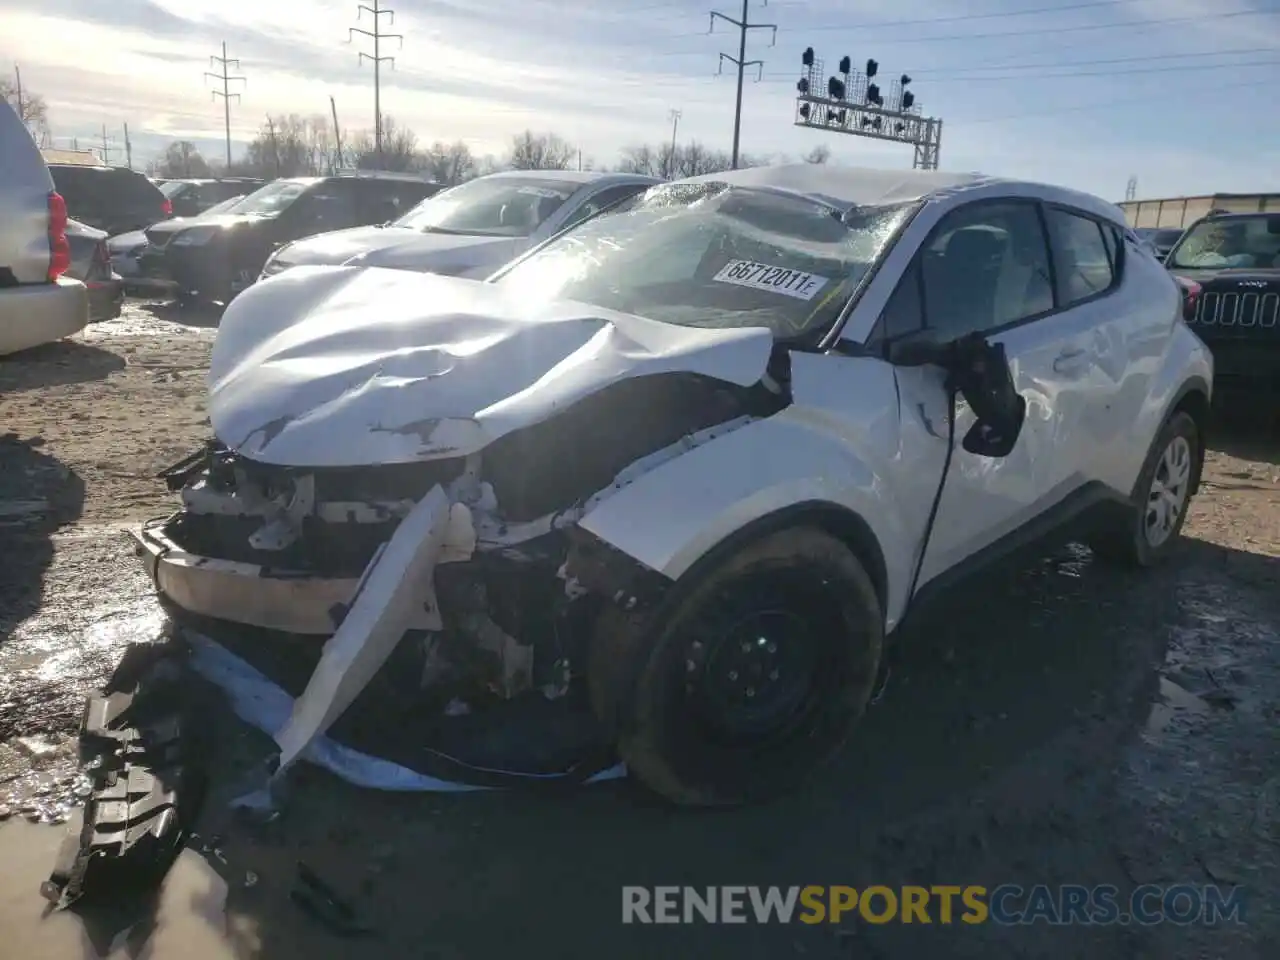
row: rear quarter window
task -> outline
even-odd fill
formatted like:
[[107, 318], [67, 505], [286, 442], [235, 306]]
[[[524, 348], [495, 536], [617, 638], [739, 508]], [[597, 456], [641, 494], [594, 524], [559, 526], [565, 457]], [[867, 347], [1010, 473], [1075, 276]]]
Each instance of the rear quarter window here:
[[153, 204], [157, 206], [162, 204], [164, 196], [157, 187], [142, 175], [126, 170], [112, 170], [107, 173], [102, 184], [103, 188], [111, 190], [122, 202], [133, 204]]
[[91, 195], [93, 188], [93, 170], [89, 168], [72, 167], [50, 167], [50, 173], [53, 178], [56, 190], [67, 202], [71, 206]]

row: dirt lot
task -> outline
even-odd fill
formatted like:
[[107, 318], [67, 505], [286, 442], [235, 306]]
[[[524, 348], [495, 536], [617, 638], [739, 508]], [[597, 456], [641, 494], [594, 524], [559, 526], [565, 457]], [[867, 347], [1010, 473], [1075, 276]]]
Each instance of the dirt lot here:
[[[42, 917], [37, 892], [62, 831], [9, 818], [0, 828], [2, 957], [155, 956], [490, 958], [529, 948], [561, 956], [887, 957], [1242, 958], [1280, 956], [1280, 440], [1256, 425], [1219, 433], [1179, 558], [1155, 575], [1117, 574], [1075, 547], [972, 586], [914, 630], [890, 691], [833, 772], [798, 795], [766, 807], [703, 816], [671, 811], [624, 783], [559, 793], [396, 797], [358, 791], [309, 770], [285, 817], [266, 832], [208, 824], [223, 839], [195, 841], [144, 916]], [[124, 641], [156, 631], [161, 620], [120, 528], [172, 508], [152, 474], [205, 439], [203, 375], [213, 330], [177, 322], [161, 308], [132, 306], [123, 319], [0, 365], [0, 817], [35, 788], [31, 768], [61, 775], [84, 690], [100, 682]], [[1248, 897], [1245, 926], [1052, 926], [624, 927], [619, 923], [623, 884], [1116, 884], [1243, 884]], [[295, 862], [302, 857], [351, 898], [374, 932], [367, 938], [339, 939], [288, 901]], [[221, 719], [217, 769], [234, 769], [261, 747], [260, 737]]]

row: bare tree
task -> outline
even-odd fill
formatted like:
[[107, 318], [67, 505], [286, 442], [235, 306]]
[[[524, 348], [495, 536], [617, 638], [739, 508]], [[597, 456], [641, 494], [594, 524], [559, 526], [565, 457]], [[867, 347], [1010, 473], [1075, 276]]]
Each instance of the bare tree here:
[[487, 154], [482, 156], [475, 161], [475, 176], [485, 176], [505, 169], [503, 162], [498, 158], [491, 154]]
[[616, 169], [620, 172], [652, 176], [661, 176], [662, 160], [656, 153], [653, 147], [647, 145], [627, 146], [621, 152], [621, 159]]
[[435, 181], [450, 185], [456, 184], [476, 176], [477, 164], [468, 146], [461, 140], [448, 145], [438, 140], [423, 152], [423, 167]]
[[831, 153], [830, 148], [825, 145], [817, 145], [802, 157], [804, 162], [812, 164], [825, 164], [830, 161]]
[[568, 169], [577, 152], [564, 139], [553, 133], [537, 134], [528, 130], [513, 137], [509, 163], [512, 169], [532, 170], [551, 169]]
[[0, 99], [11, 104], [24, 123], [37, 139], [45, 138], [49, 132], [47, 104], [43, 96], [32, 92], [24, 87], [20, 104], [16, 83], [3, 77], [0, 81]]
[[211, 167], [194, 143], [184, 140], [169, 143], [163, 156], [152, 165], [152, 171], [156, 176], [178, 178], [206, 177], [211, 175]]
[[733, 167], [730, 155], [724, 151], [712, 151], [696, 141], [691, 141], [676, 149], [671, 177], [688, 177], [725, 171]]
[[317, 174], [332, 174], [345, 165], [342, 158], [339, 154], [332, 127], [327, 116], [323, 114], [315, 114], [306, 119], [305, 133], [309, 154], [310, 172]]

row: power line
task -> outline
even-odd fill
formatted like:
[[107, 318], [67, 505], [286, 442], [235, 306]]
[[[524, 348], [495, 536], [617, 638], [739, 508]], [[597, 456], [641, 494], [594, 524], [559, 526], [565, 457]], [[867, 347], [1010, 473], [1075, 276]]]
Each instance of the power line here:
[[[1024, 30], [909, 37], [878, 38], [876, 42], [882, 44], [908, 44], [942, 42], [964, 42], [983, 39], [1010, 38], [1101, 30], [1113, 30], [1136, 27], [1146, 29], [1153, 27], [1259, 15], [1275, 15], [1275, 10], [1257, 9], [1167, 18], [1155, 18], [1103, 23], [1037, 28]], [[829, 24], [805, 29], [819, 30], [827, 33], [836, 32], [865, 31], [890, 24], [835, 25]], [[663, 57], [702, 56], [703, 51], [681, 50], [677, 51], [658, 51], [646, 54], [646, 59]], [[695, 37], [702, 34], [689, 34], [682, 36]]]
[[[974, 71], [1052, 69], [1082, 66], [1110, 65], [1251, 54], [1276, 54], [1276, 47], [1258, 47], [1223, 50], [1163, 54], [1133, 57], [1080, 59], [1052, 62], [1014, 63], [1002, 62], [980, 67], [961, 67], [957, 66], [916, 68], [909, 71], [916, 76], [934, 76], [947, 79], [986, 79], [967, 76]], [[654, 78], [640, 77], [618, 81], [630, 85], [657, 86], [682, 86], [710, 79], [704, 75], [665, 75]], [[761, 81], [765, 83], [794, 82], [797, 75], [791, 72], [765, 72]], [[1207, 67], [1227, 69], [1251, 64], [1236, 62], [1207, 65]], [[1039, 75], [1029, 74], [1024, 76], [1030, 79]]]
[[368, 30], [356, 27], [349, 28], [348, 42], [352, 42], [356, 33], [373, 39], [374, 54], [370, 55], [363, 51], [359, 51], [359, 63], [367, 59], [373, 63], [375, 87], [375, 149], [379, 168], [383, 167], [382, 116], [380, 106], [380, 71], [382, 62], [388, 62], [394, 67], [395, 57], [381, 55], [381, 44], [382, 40], [395, 39], [403, 46], [403, 35], [382, 33], [381, 28], [381, 17], [385, 15], [389, 17], [389, 24], [394, 25], [394, 10], [379, 7], [380, 0], [372, 0], [372, 7], [361, 3], [358, 7], [357, 18], [359, 22], [364, 11], [371, 13], [373, 21], [373, 30]]
[[1165, 89], [1158, 93], [1132, 98], [1120, 98], [1103, 101], [1097, 101], [1058, 108], [1043, 109], [1030, 113], [1008, 115], [962, 120], [966, 126], [981, 123], [1005, 122], [1026, 119], [1035, 119], [1068, 113], [1098, 111], [1117, 107], [1151, 103], [1158, 103], [1180, 109], [1184, 107], [1187, 98], [1199, 93], [1209, 93], [1216, 97], [1224, 90], [1265, 87], [1273, 88], [1275, 83], [1269, 79], [1216, 85], [1210, 88], [1201, 86], [1185, 91]]
[[713, 32], [717, 17], [738, 28], [739, 34], [739, 50], [736, 58], [722, 52], [719, 54], [718, 71], [722, 68], [725, 61], [735, 64], [737, 69], [736, 99], [731, 160], [732, 169], [738, 169], [743, 89], [745, 68], [750, 65], [757, 65], [759, 74], [763, 72], [763, 60], [746, 60], [746, 42], [748, 31], [767, 28], [772, 31], [773, 42], [776, 42], [777, 27], [773, 24], [750, 23], [749, 18], [749, 0], [742, 0], [741, 20], [736, 20], [717, 11], [711, 11], [709, 33]]
[[1228, 64], [1208, 64], [1176, 65], [1130, 69], [1049, 73], [1006, 74], [993, 76], [950, 76], [945, 79], [973, 82], [1043, 79], [1098, 77], [1115, 77], [1132, 75], [1242, 68], [1263, 66], [1274, 67], [1278, 65], [1275, 57], [1264, 60], [1247, 61]]
[[224, 113], [226, 156], [226, 164], [229, 169], [232, 162], [230, 119], [230, 102], [233, 97], [239, 102], [241, 93], [232, 93], [229, 86], [233, 82], [248, 82], [244, 76], [230, 75], [232, 64], [236, 70], [240, 68], [239, 60], [227, 57], [227, 45], [225, 41], [221, 44], [222, 56], [210, 56], [210, 66], [220, 65], [221, 73], [206, 71], [205, 78], [222, 81], [222, 90], [211, 90], [212, 95], [215, 100], [220, 96], [224, 102]]
[[[1196, 73], [1204, 71], [1220, 71], [1277, 66], [1274, 58], [1213, 64], [1182, 64], [1126, 69], [1088, 70], [1002, 74], [978, 76], [961, 73], [951, 73], [941, 77], [933, 76], [931, 80], [970, 82], [1004, 82], [1027, 80], [1039, 80], [1103, 78], [1150, 75], [1166, 73]], [[706, 78], [691, 77], [683, 80], [651, 81], [646, 86], [675, 86], [687, 89], [690, 85], [704, 83]], [[796, 82], [796, 74], [766, 74], [760, 82], [772, 87], [784, 83], [791, 85]], [[708, 104], [718, 102], [718, 98], [712, 95], [705, 97], [685, 97], [686, 102]], [[1089, 65], [1092, 61], [1077, 61], [1076, 63], [1046, 64], [1051, 68], [1056, 66]], [[1146, 58], [1118, 58], [1115, 62], [1140, 62]], [[1096, 63], [1106, 64], [1110, 61], [1100, 60]]]

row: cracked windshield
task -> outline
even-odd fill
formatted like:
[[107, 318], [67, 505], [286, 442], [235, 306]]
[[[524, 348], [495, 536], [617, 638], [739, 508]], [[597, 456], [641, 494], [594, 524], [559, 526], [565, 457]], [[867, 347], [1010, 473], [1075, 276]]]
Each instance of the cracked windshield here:
[[1273, 960], [1280, 942], [1280, 138], [1280, 0], [152, 0], [0, 0], [0, 865], [0, 960], [503, 960], [519, 949], [566, 960], [922, 960]]
[[853, 292], [913, 210], [910, 205], [843, 211], [813, 200], [713, 182], [689, 188], [656, 188], [621, 211], [604, 215], [557, 240], [517, 266], [497, 281], [521, 298], [578, 300], [675, 324], [705, 327], [764, 326], [780, 338], [800, 337], [830, 327]]

